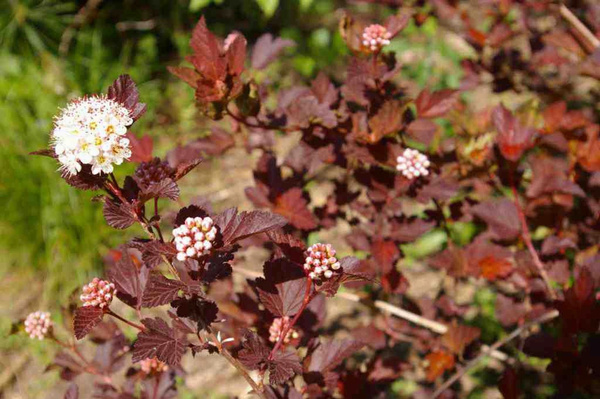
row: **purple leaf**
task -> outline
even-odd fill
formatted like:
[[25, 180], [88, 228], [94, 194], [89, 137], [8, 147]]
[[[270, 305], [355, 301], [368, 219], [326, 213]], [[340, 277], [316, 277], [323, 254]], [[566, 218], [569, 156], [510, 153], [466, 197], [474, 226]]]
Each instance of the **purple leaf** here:
[[236, 208], [231, 208], [214, 217], [215, 224], [219, 226], [219, 230], [225, 245], [229, 245], [238, 241], [256, 234], [264, 233], [282, 227], [288, 223], [283, 217], [269, 212], [261, 211], [242, 212], [238, 214]]
[[107, 198], [105, 198], [104, 201], [103, 214], [108, 225], [117, 229], [125, 229], [129, 227], [137, 221], [134, 211], [131, 205]]
[[486, 222], [491, 233], [497, 238], [503, 240], [509, 240], [517, 238], [520, 235], [521, 227], [517, 209], [513, 202], [505, 197], [501, 199], [488, 201], [478, 204], [471, 209], [471, 212], [480, 219]]

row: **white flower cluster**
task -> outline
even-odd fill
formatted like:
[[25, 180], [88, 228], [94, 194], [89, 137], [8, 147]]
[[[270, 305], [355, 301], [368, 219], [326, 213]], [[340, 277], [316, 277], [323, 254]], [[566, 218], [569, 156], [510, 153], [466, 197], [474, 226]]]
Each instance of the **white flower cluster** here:
[[173, 234], [176, 247], [178, 252], [177, 259], [181, 261], [197, 256], [201, 256], [209, 252], [216, 237], [217, 231], [213, 221], [210, 217], [188, 217], [184, 224], [174, 229]]
[[341, 266], [339, 262], [335, 256], [337, 252], [332, 248], [331, 244], [316, 243], [307, 249], [307, 256], [305, 259], [304, 270], [312, 280], [317, 280], [323, 277], [327, 279], [331, 278], [333, 276], [334, 272], [340, 270]]
[[74, 175], [81, 171], [83, 164], [91, 165], [92, 174], [109, 173], [113, 172], [113, 164], [119, 165], [125, 160], [131, 157], [130, 141], [124, 137], [127, 131], [127, 127], [133, 123], [129, 110], [119, 103], [104, 96], [92, 96], [78, 99], [73, 101], [55, 117], [54, 126], [52, 133], [52, 145], [61, 165], [61, 169], [70, 175]]
[[41, 311], [37, 311], [28, 315], [24, 322], [25, 330], [31, 339], [43, 340], [49, 332], [52, 325], [52, 322], [50, 318], [50, 313]]
[[[278, 342], [279, 338], [281, 334], [285, 329], [289, 327], [290, 323], [290, 317], [286, 316], [282, 318], [275, 318], [272, 323], [269, 329], [269, 341], [274, 343]], [[296, 339], [299, 335], [297, 331], [293, 328], [290, 328], [287, 333], [283, 340], [283, 344], [288, 344], [292, 339]]]
[[414, 149], [408, 148], [404, 150], [403, 154], [397, 157], [397, 170], [401, 172], [407, 179], [411, 180], [420, 176], [427, 176], [429, 173], [430, 162], [427, 156]]
[[372, 52], [380, 51], [382, 47], [390, 44], [391, 35], [386, 28], [378, 24], [372, 24], [365, 28], [362, 35], [362, 42], [364, 46], [368, 48]]
[[115, 289], [115, 285], [106, 280], [102, 280], [96, 277], [89, 283], [83, 286], [82, 294], [79, 299], [83, 302], [83, 306], [89, 306], [103, 308], [108, 308], [108, 307], [112, 301], [116, 291]]

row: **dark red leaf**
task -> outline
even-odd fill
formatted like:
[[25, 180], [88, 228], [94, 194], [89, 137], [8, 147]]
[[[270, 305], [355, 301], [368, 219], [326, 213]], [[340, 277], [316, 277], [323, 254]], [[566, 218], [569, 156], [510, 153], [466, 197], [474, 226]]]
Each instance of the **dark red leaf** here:
[[200, 330], [208, 330], [211, 324], [217, 320], [218, 308], [214, 302], [201, 298], [196, 295], [193, 295], [189, 298], [179, 298], [174, 300], [171, 304], [171, 306], [177, 309], [176, 312], [178, 317], [190, 319], [196, 323], [198, 333]]
[[504, 399], [518, 399], [521, 394], [519, 387], [519, 379], [516, 372], [512, 367], [508, 366], [504, 371], [500, 380], [498, 387]]
[[91, 165], [83, 164], [80, 172], [75, 175], [70, 175], [66, 172], [61, 172], [61, 177], [71, 186], [79, 189], [86, 190], [98, 190], [103, 188], [108, 175], [102, 174], [93, 175], [91, 171]]
[[295, 42], [289, 39], [275, 38], [269, 32], [260, 37], [256, 42], [252, 52], [251, 62], [252, 68], [260, 70], [264, 68], [268, 65], [286, 48], [295, 46]]
[[146, 318], [141, 321], [146, 329], [138, 334], [138, 338], [134, 344], [133, 349], [132, 362], [136, 363], [142, 360], [155, 357], [164, 362], [170, 365], [178, 365], [188, 345], [187, 340], [170, 327], [163, 319], [159, 318], [150, 319]]
[[129, 75], [120, 75], [108, 89], [108, 98], [117, 101], [130, 111], [130, 115], [133, 120], [139, 119], [146, 111], [146, 104], [139, 102], [139, 93], [136, 85]]
[[239, 351], [238, 356], [241, 363], [250, 370], [255, 370], [260, 368], [261, 364], [267, 361], [270, 351], [264, 344], [259, 336], [249, 330], [245, 330], [242, 340], [242, 347], [244, 348]]
[[185, 289], [186, 284], [179, 280], [169, 279], [165, 277], [160, 273], [151, 273], [143, 295], [142, 304], [143, 307], [154, 307], [164, 305], [170, 303], [178, 297], [179, 292]]
[[244, 65], [246, 57], [246, 49], [247, 43], [245, 38], [239, 33], [235, 32], [230, 34], [225, 41], [225, 46], [228, 70], [229, 74], [235, 76], [240, 75], [244, 69]]
[[87, 335], [93, 328], [101, 322], [104, 314], [103, 308], [88, 306], [76, 308], [73, 320], [73, 327], [75, 336], [77, 339], [81, 339]]
[[142, 297], [148, 277], [148, 268], [141, 264], [137, 258], [126, 249], [122, 250], [122, 257], [107, 270], [107, 276], [110, 281], [115, 284], [118, 298], [125, 303], [134, 308], [139, 309], [142, 302]]
[[376, 263], [376, 270], [378, 270], [383, 274], [387, 273], [394, 267], [396, 262], [400, 256], [400, 252], [398, 247], [393, 241], [389, 241], [380, 239], [376, 239], [372, 244], [371, 248], [371, 252], [373, 259]]
[[298, 374], [302, 372], [302, 367], [298, 355], [292, 350], [287, 350], [285, 351], [281, 350], [276, 352], [274, 357], [269, 363], [269, 380], [270, 384], [275, 385], [283, 383], [291, 378], [294, 374]]
[[452, 325], [450, 325], [447, 332], [442, 336], [441, 341], [445, 347], [455, 354], [460, 355], [468, 345], [480, 336], [480, 331], [478, 328], [464, 325], [458, 325], [455, 320]]

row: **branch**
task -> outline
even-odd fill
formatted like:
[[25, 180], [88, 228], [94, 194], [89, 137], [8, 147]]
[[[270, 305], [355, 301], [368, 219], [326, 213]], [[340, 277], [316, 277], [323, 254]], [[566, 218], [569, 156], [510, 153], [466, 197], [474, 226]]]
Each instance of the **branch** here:
[[495, 343], [488, 348], [484, 349], [473, 359], [466, 364], [463, 368], [459, 370], [436, 390], [431, 397], [431, 399], [435, 399], [471, 369], [476, 366], [479, 362], [493, 351], [498, 349], [518, 336], [526, 330], [535, 325], [544, 323], [554, 319], [560, 314], [557, 310], [552, 310], [533, 320], [519, 327], [505, 337]]
[[142, 325], [137, 324], [132, 322], [113, 312], [113, 311], [109, 309], [106, 311], [106, 315], [107, 314], [114, 317], [119, 320], [141, 331], [143, 331], [147, 329]]
[[534, 246], [533, 245], [530, 232], [524, 211], [520, 203], [517, 190], [515, 184], [511, 181], [511, 188], [513, 193], [515, 206], [516, 206], [522, 229], [522, 237], [531, 256], [540, 276], [542, 277], [549, 295], [552, 300], [556, 300], [557, 298], [556, 294], [552, 287], [551, 282], [543, 264], [540, 259]]
[[563, 3], [559, 7], [560, 14], [572, 27], [587, 43], [589, 47], [588, 49], [591, 53], [596, 49], [600, 47], [600, 40], [578, 19]]
[[245, 367], [236, 359], [223, 347], [218, 339], [213, 332], [209, 332], [213, 343], [216, 345], [220, 355], [224, 357], [228, 362], [236, 368], [252, 388], [257, 395], [262, 399], [267, 399], [263, 391], [259, 386], [249, 374]]

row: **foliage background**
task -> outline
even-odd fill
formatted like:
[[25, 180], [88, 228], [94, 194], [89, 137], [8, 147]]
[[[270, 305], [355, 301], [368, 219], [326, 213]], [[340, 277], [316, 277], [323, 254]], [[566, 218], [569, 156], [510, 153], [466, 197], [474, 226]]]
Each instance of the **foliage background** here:
[[[29, 152], [46, 146], [54, 113], [71, 98], [104, 90], [120, 74], [128, 72], [138, 84], [143, 101], [148, 103], [148, 113], [136, 126], [136, 135], [148, 134], [155, 139], [155, 154], [161, 156], [169, 149], [205, 132], [203, 119], [195, 112], [192, 91], [166, 72], [166, 65], [175, 65], [187, 54], [189, 33], [200, 15], [205, 15], [212, 31], [222, 36], [233, 28], [243, 32], [251, 44], [264, 31], [293, 39], [297, 44], [283, 63], [278, 61], [260, 78], [278, 80], [282, 74], [286, 79], [309, 80], [321, 69], [334, 77], [347, 50], [337, 30], [342, 7], [379, 21], [392, 12], [388, 8], [368, 3], [337, 0], [183, 0], [68, 1], [2, 0], [0, 11], [0, 143], [0, 199], [3, 209], [0, 225], [1, 336], [6, 336], [11, 321], [38, 307], [56, 310], [82, 284], [101, 269], [108, 250], [124, 240], [123, 233], [115, 234], [104, 222], [98, 204], [90, 201], [92, 194], [74, 190], [62, 183], [53, 164], [44, 159], [28, 156]], [[460, 60], [467, 58], [473, 51], [467, 43], [442, 28], [437, 20], [430, 18], [419, 27], [411, 25], [390, 45], [404, 65], [401, 76], [415, 86], [407, 89], [458, 87], [461, 76]], [[18, 382], [8, 397], [43, 397], [44, 390], [55, 383], [57, 376], [26, 364], [32, 354], [43, 362], [51, 358], [51, 350], [18, 336], [1, 340], [3, 371], [0, 375], [0, 390], [7, 388], [14, 375], [28, 376], [28, 384]], [[197, 177], [184, 191], [184, 199], [203, 193], [218, 204], [228, 199], [217, 195], [223, 188], [207, 182], [207, 174], [224, 166], [213, 164], [196, 171]], [[409, 257], [408, 263], [440, 248], [443, 235], [435, 231], [404, 250]], [[482, 291], [477, 294], [476, 303], [482, 310], [478, 325], [491, 334], [498, 323], [493, 320], [493, 294]], [[410, 394], [410, 387], [398, 382], [396, 392]], [[242, 167], [252, 161], [239, 159], [233, 162]], [[470, 234], [469, 226], [462, 226], [460, 234]], [[200, 192], [208, 185], [210, 192]]]

